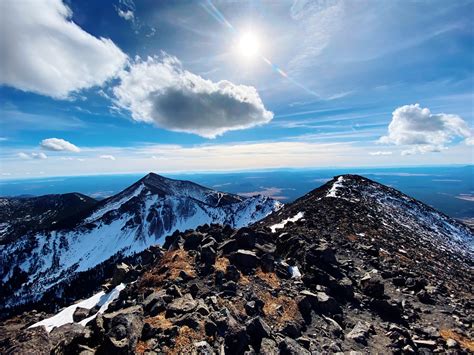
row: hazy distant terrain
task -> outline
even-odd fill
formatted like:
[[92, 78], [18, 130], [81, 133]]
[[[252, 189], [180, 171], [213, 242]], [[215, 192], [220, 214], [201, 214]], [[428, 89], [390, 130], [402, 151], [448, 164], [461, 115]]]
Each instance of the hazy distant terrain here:
[[[474, 169], [473, 165], [465, 167], [428, 167], [406, 168], [369, 168], [286, 170], [251, 172], [181, 174], [163, 174], [170, 177], [190, 180], [217, 190], [244, 195], [261, 194], [271, 196], [285, 203], [290, 202], [311, 190], [323, 184], [335, 175], [346, 173], [354, 173], [366, 176], [374, 180], [396, 188], [438, 209], [452, 217], [461, 218], [474, 218], [474, 183], [471, 179]], [[5, 180], [0, 182], [0, 195], [4, 196], [19, 195], [39, 195], [55, 193], [79, 192], [98, 199], [104, 198], [118, 192], [135, 181], [143, 174], [129, 174], [123, 175], [82, 176], [78, 177], [56, 177], [39, 179]]]

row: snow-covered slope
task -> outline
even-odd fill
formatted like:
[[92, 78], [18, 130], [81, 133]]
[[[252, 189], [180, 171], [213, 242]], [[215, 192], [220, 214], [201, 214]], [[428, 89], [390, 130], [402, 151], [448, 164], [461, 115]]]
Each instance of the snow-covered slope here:
[[264, 196], [246, 198], [209, 189], [191, 182], [168, 179], [155, 174], [149, 174], [122, 192], [101, 202], [78, 221], [73, 218], [68, 229], [51, 230], [21, 237], [4, 247], [0, 252], [0, 273], [2, 293], [6, 307], [39, 299], [48, 289], [79, 272], [88, 270], [114, 256], [120, 255], [124, 257], [140, 252], [152, 245], [164, 242], [165, 237], [178, 230], [182, 231], [195, 228], [200, 225], [213, 223], [226, 224], [235, 227], [243, 227], [258, 221], [282, 206], [279, 202]]

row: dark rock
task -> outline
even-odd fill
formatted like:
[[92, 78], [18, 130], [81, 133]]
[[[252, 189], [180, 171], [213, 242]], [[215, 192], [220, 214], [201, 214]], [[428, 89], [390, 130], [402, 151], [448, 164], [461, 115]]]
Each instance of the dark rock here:
[[221, 251], [222, 249], [223, 254], [227, 255], [232, 253], [238, 250], [239, 249], [236, 240], [232, 239], [228, 239], [230, 240], [224, 241], [220, 246]]
[[181, 291], [177, 285], [172, 285], [166, 289], [166, 294], [167, 294], [176, 298], [179, 298], [183, 296], [181, 292]]
[[54, 328], [49, 334], [50, 339], [52, 347], [51, 353], [54, 354], [76, 353], [78, 348], [80, 344], [87, 343], [90, 337], [90, 330], [79, 324], [72, 323], [70, 324], [65, 324], [59, 327]]
[[342, 312], [342, 311], [337, 301], [332, 297], [323, 292], [317, 292], [316, 294], [306, 290], [300, 292], [300, 295], [306, 298], [306, 301], [300, 299], [300, 312], [303, 307], [303, 312], [307, 312], [308, 304], [312, 306], [310, 307], [320, 313], [327, 314], [337, 314]]
[[305, 255], [305, 261], [308, 267], [311, 266], [325, 267], [325, 265], [330, 264], [334, 264], [337, 262], [334, 250], [327, 245], [323, 245], [318, 247], [309, 249]]
[[186, 326], [192, 329], [196, 329], [198, 328], [200, 323], [200, 319], [199, 314], [195, 313], [187, 313], [173, 319], [173, 323], [178, 326]]
[[379, 280], [369, 275], [371, 274], [366, 274], [360, 281], [360, 286], [363, 293], [371, 297], [378, 298], [383, 298], [384, 294], [384, 284]]
[[261, 267], [263, 272], [272, 272], [274, 271], [274, 267], [275, 261], [274, 257], [272, 254], [266, 253], [261, 258]]
[[254, 231], [249, 228], [243, 228], [239, 229], [233, 237], [233, 238], [237, 243], [237, 247], [240, 249], [252, 249], [255, 247], [256, 241], [256, 235]]
[[183, 270], [181, 270], [179, 274], [179, 276], [182, 280], [186, 282], [191, 280], [195, 279], [195, 277], [190, 275], [190, 274], [187, 273]]
[[248, 336], [249, 336], [250, 344], [254, 347], [256, 351], [259, 351], [260, 349], [261, 342], [263, 338], [269, 338], [271, 333], [271, 329], [265, 322], [261, 317], [257, 316], [247, 322], [246, 328]]
[[207, 336], [213, 336], [216, 334], [217, 330], [217, 325], [213, 322], [207, 319], [204, 325], [205, 332]]
[[261, 341], [260, 352], [261, 355], [274, 355], [279, 353], [279, 351], [277, 343], [272, 339], [267, 338], [263, 338]]
[[190, 287], [189, 290], [193, 298], [196, 298], [197, 294], [198, 296], [199, 290], [199, 286], [197, 284], [193, 283]]
[[402, 321], [403, 310], [401, 306], [397, 304], [390, 304], [387, 300], [383, 300], [373, 299], [370, 303], [371, 308], [378, 313], [381, 318], [388, 321], [397, 322], [397, 323]]
[[311, 352], [306, 349], [302, 346], [295, 340], [288, 337], [286, 337], [280, 342], [279, 346], [280, 352], [281, 355], [311, 355]]
[[182, 297], [176, 299], [171, 302], [168, 306], [166, 310], [166, 317], [172, 317], [176, 315], [192, 312], [197, 306], [198, 302], [193, 299], [191, 295], [192, 294], [187, 294]]
[[354, 327], [346, 336], [347, 339], [350, 339], [362, 344], [367, 345], [367, 341], [369, 337], [370, 330], [370, 326], [367, 324], [362, 322], [358, 322]]
[[111, 283], [111, 287], [115, 287], [117, 286], [126, 280], [128, 275], [131, 271], [131, 267], [128, 265], [124, 263], [119, 263], [121, 264], [116, 265], [114, 271], [113, 270], [113, 275]]
[[104, 324], [106, 332], [104, 341], [101, 346], [101, 351], [106, 353], [123, 354], [127, 354], [134, 352], [136, 345], [142, 334], [143, 322], [143, 313], [142, 308], [138, 306], [135, 306], [115, 312], [107, 314], [104, 314]]
[[155, 292], [154, 292], [149, 295], [146, 298], [143, 302], [144, 311], [152, 316], [154, 316], [161, 312], [165, 310], [166, 306], [166, 303], [163, 298], [161, 293]]
[[231, 255], [230, 259], [240, 270], [247, 271], [255, 269], [258, 265], [259, 259], [255, 253], [251, 251], [247, 250], [240, 249]]
[[249, 341], [246, 330], [243, 326], [242, 327], [239, 323], [234, 317], [230, 316], [227, 322], [227, 330], [225, 333], [225, 354], [229, 354], [233, 355], [242, 354], [247, 346]]
[[399, 287], [405, 286], [405, 278], [401, 276], [397, 276], [392, 279], [392, 284], [393, 282], [394, 286]]
[[228, 280], [237, 282], [240, 278], [240, 273], [236, 267], [236, 266], [231, 264], [227, 266], [226, 271], [224, 277]]
[[13, 339], [9, 341], [8, 354], [26, 354], [43, 355], [50, 354], [50, 350], [51, 344], [47, 331], [44, 327], [36, 327], [23, 330]]
[[310, 349], [311, 345], [311, 339], [310, 339], [306, 337], [300, 337], [295, 340], [305, 348], [308, 350]]
[[201, 243], [203, 239], [204, 235], [198, 232], [194, 232], [190, 234], [186, 236], [185, 236], [184, 240], [183, 247], [186, 250], [197, 250]]
[[207, 265], [212, 265], [215, 263], [216, 257], [216, 251], [212, 244], [207, 244], [201, 248], [200, 255], [200, 261]]
[[222, 285], [221, 289], [224, 295], [233, 296], [236, 294], [237, 288], [237, 284], [233, 281], [228, 281]]
[[417, 297], [420, 301], [421, 302], [427, 304], [433, 304], [435, 303], [433, 298], [426, 290], [422, 290], [417, 293]]
[[284, 327], [281, 329], [281, 333], [288, 336], [292, 338], [296, 338], [300, 336], [302, 331], [301, 327], [302, 328], [300, 324], [299, 324], [295, 321], [292, 321], [285, 323]]
[[155, 337], [158, 332], [158, 329], [153, 327], [153, 326], [148, 323], [144, 323], [142, 330], [141, 339], [145, 341], [146, 341], [154, 337]]
[[73, 314], [73, 321], [75, 322], [79, 322], [88, 317], [89, 315], [90, 310], [86, 308], [81, 307], [77, 307]]

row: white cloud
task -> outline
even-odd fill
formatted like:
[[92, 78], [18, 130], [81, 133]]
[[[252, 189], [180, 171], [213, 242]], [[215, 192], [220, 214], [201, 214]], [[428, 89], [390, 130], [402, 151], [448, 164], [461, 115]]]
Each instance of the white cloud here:
[[30, 159], [42, 160], [47, 159], [47, 155], [46, 154], [41, 152], [37, 153], [36, 152], [28, 153], [20, 152], [19, 154], [18, 152], [18, 157], [25, 160], [32, 160]]
[[1, 2], [0, 9], [2, 16], [2, 34], [0, 38], [0, 55], [2, 66], [0, 73], [0, 83], [25, 91], [29, 91], [61, 99], [68, 98], [72, 92], [102, 84], [117, 74], [126, 62], [127, 57], [110, 39], [94, 37], [70, 20], [72, 11], [60, 0], [28, 1], [6, 0]]
[[209, 138], [213, 138], [227, 131], [248, 128], [267, 123], [273, 119], [273, 113], [266, 110], [255, 88], [250, 86], [236, 85], [228, 81], [213, 82], [182, 69], [181, 64], [177, 58], [165, 55], [161, 58], [149, 57], [145, 62], [138, 57], [127, 71], [123, 71], [120, 75], [121, 83], [113, 89], [116, 100], [116, 105], [131, 112], [134, 120], [150, 123], [154, 123], [160, 127], [175, 131], [192, 133]]
[[134, 12], [131, 10], [123, 10], [119, 8], [117, 8], [117, 12], [119, 16], [128, 21], [133, 21], [134, 17]]
[[472, 133], [466, 122], [459, 115], [448, 114], [442, 113], [438, 114], [434, 114], [427, 108], [423, 108], [418, 104], [401, 106], [392, 113], [392, 120], [388, 127], [388, 135], [384, 136], [379, 139], [379, 143], [401, 145], [409, 145], [416, 146], [402, 152], [402, 155], [409, 155], [417, 153], [438, 152], [446, 149], [446, 145], [452, 142], [456, 139], [472, 139]]
[[47, 150], [56, 151], [80, 152], [80, 148], [73, 144], [63, 139], [57, 138], [49, 138], [41, 141], [40, 145], [43, 149]]
[[473, 136], [466, 138], [465, 143], [467, 145], [474, 145], [474, 136]]
[[369, 152], [369, 155], [376, 156], [383, 156], [392, 155], [392, 152], [390, 151], [377, 151], [373, 152]]
[[[360, 142], [354, 143], [343, 142], [339, 143], [330, 143], [295, 141], [282, 141], [248, 142], [221, 144], [205, 144], [192, 146], [145, 144], [133, 147], [83, 147], [80, 162], [84, 159], [87, 163], [82, 164], [77, 162], [54, 159], [43, 160], [38, 164], [18, 164], [18, 150], [0, 150], [2, 161], [2, 169], [20, 177], [30, 171], [32, 175], [38, 175], [39, 170], [44, 171], [50, 176], [114, 173], [145, 173], [151, 170], [163, 172], [172, 172], [227, 171], [232, 170], [278, 168], [291, 167], [295, 168], [328, 166], [335, 167], [362, 167], [379, 166], [380, 161], [367, 153], [373, 149], [373, 143], [369, 142], [365, 145]], [[434, 154], [424, 157], [423, 163], [433, 165], [458, 164], [470, 164], [472, 159], [472, 147], [459, 143], [442, 154]], [[406, 166], [419, 166], [420, 162], [419, 157], [395, 155], [395, 150], [390, 159], [390, 164]], [[112, 155], [117, 160], [107, 162], [102, 158], [98, 158], [102, 154]], [[157, 159], [151, 159], [154, 155]], [[36, 166], [37, 170], [32, 170]]]
[[115, 161], [117, 159], [112, 155], [100, 155], [99, 158], [102, 159]]

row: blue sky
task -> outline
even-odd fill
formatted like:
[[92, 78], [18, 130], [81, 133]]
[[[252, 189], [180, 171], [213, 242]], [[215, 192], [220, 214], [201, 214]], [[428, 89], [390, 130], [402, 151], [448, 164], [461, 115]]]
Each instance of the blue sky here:
[[292, 167], [374, 166], [473, 164], [474, 58], [473, 1], [354, 1], [332, 0], [308, 1], [146, 1], [116, 0], [112, 1], [6, 0], [0, 6], [2, 36], [0, 40], [0, 116], [0, 159], [2, 178], [15, 178], [31, 176], [160, 171], [197, 171]]

